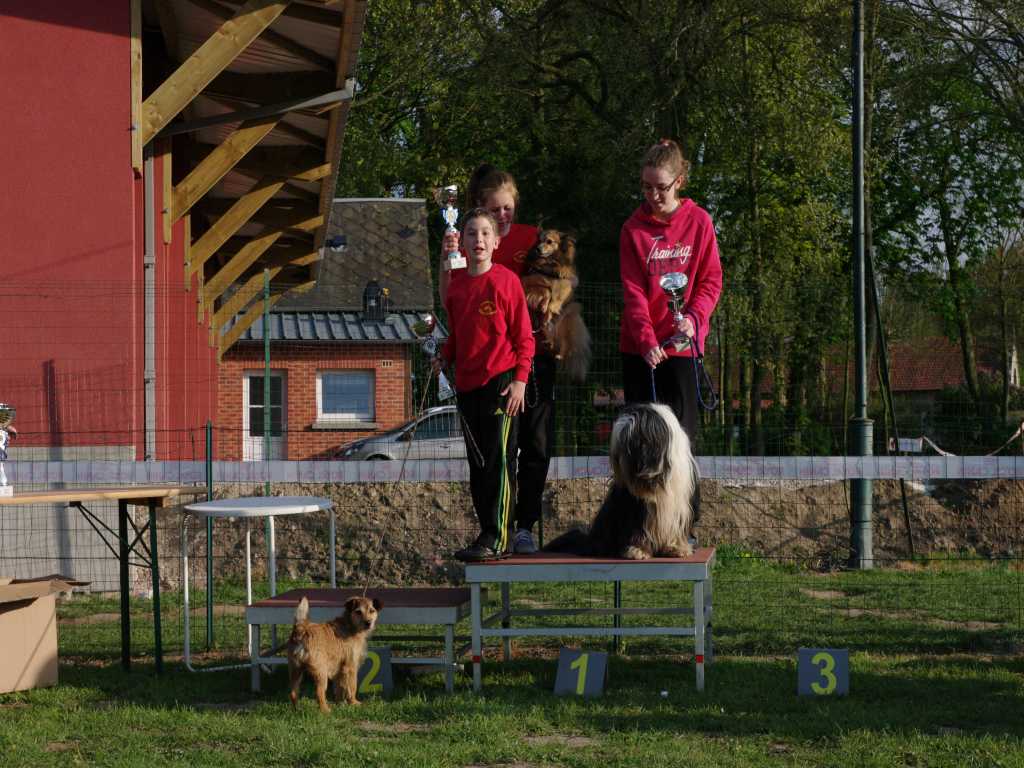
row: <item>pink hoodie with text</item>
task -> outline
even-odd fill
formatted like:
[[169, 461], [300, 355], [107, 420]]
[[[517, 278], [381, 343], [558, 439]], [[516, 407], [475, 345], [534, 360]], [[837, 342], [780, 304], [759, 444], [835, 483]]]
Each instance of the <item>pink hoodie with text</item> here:
[[[709, 214], [690, 199], [684, 199], [667, 223], [652, 216], [646, 202], [637, 208], [623, 226], [620, 235], [620, 272], [623, 285], [624, 303], [620, 336], [620, 352], [642, 355], [676, 333], [668, 298], [659, 284], [659, 279], [668, 272], [684, 272], [689, 279], [684, 294], [684, 313], [696, 320], [699, 348], [703, 353], [711, 316], [717, 304], [722, 288], [722, 273], [714, 227]], [[693, 356], [692, 346], [678, 352], [669, 344], [668, 355]]]

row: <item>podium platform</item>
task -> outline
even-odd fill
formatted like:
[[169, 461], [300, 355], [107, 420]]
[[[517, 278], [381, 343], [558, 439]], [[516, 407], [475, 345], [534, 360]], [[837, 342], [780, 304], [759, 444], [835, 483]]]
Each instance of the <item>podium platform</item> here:
[[[712, 568], [715, 558], [715, 548], [698, 548], [691, 556], [684, 558], [654, 558], [647, 560], [592, 558], [544, 552], [528, 555], [517, 555], [504, 559], [466, 565], [466, 579], [471, 595], [472, 654], [474, 691], [482, 688], [483, 639], [489, 637], [503, 638], [505, 659], [511, 656], [511, 637], [535, 636], [692, 636], [694, 640], [696, 686], [698, 691], [704, 690], [705, 664], [712, 661]], [[511, 609], [511, 584], [527, 582], [637, 582], [660, 581], [693, 584], [692, 607], [615, 607], [610, 609], [562, 608], [515, 611]], [[637, 615], [638, 614], [692, 615], [692, 623], [684, 626], [651, 626], [621, 627], [617, 622], [611, 627], [579, 626], [513, 627], [513, 617], [521, 616]], [[499, 583], [501, 590], [501, 610], [489, 616], [483, 617], [482, 584]]]

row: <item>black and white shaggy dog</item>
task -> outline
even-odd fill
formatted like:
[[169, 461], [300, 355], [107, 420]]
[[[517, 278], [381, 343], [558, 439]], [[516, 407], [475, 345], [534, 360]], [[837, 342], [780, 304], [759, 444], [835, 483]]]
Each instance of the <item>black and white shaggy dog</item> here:
[[613, 483], [589, 531], [572, 530], [546, 545], [544, 550], [602, 557], [617, 557], [640, 560], [655, 557], [683, 557], [691, 554], [690, 533], [699, 516], [699, 472], [691, 451], [690, 441], [670, 408], [660, 404], [638, 404], [625, 407], [613, 425], [609, 452]]

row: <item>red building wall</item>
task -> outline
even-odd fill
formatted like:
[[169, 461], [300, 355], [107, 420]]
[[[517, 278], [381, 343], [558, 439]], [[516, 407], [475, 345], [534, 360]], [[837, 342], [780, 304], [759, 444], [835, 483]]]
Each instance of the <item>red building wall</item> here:
[[141, 426], [141, 398], [128, 381], [140, 362], [141, 338], [137, 335], [141, 276], [141, 187], [134, 179], [130, 161], [130, 132], [128, 4], [91, 0], [68, 4], [59, 0], [17, 0], [3, 4], [0, 18], [0, 96], [7, 107], [0, 125], [0, 162], [5, 188], [0, 198], [0, 274], [0, 325], [4, 351], [0, 357], [0, 398], [18, 407], [17, 424], [26, 443], [122, 443]]
[[[398, 425], [411, 418], [411, 389], [412, 357], [409, 346], [306, 343], [273, 343], [271, 350], [271, 371], [284, 373], [286, 381], [286, 459], [293, 460], [331, 458], [339, 445]], [[313, 429], [317, 411], [316, 396], [316, 375], [318, 371], [345, 369], [373, 370], [375, 382], [375, 429]], [[263, 346], [258, 343], [237, 344], [225, 354], [219, 367], [219, 404], [215, 435], [215, 458], [219, 460], [241, 460], [243, 455], [243, 380], [245, 372], [262, 371], [264, 364]]]
[[[0, 9], [0, 96], [7, 107], [0, 125], [0, 169], [5, 187], [0, 203], [0, 398], [15, 405], [22, 446], [129, 445], [142, 458], [144, 417], [143, 184], [131, 167], [129, 0], [7, 0]], [[184, 286], [182, 224], [176, 225], [174, 242], [164, 244], [157, 216], [158, 458], [190, 457], [188, 431], [205, 423], [216, 403], [215, 355], [196, 316], [195, 293], [187, 293]]]

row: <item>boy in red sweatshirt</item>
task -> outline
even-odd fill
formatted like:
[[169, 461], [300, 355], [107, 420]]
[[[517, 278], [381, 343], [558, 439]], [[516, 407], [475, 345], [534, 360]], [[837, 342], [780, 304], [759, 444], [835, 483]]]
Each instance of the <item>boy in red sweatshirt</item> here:
[[[524, 408], [525, 387], [534, 353], [534, 342], [527, 305], [520, 281], [512, 271], [491, 262], [499, 241], [497, 220], [485, 209], [473, 209], [464, 220], [461, 242], [468, 259], [468, 267], [452, 276], [444, 302], [449, 320], [449, 336], [440, 353], [445, 363], [455, 365], [455, 385], [469, 461], [471, 494], [481, 531], [472, 544], [454, 553], [457, 560], [480, 561], [502, 557], [508, 549], [510, 520], [516, 497], [517, 417]], [[443, 364], [435, 360], [436, 370]]]
[[[646, 151], [641, 176], [641, 187], [645, 200], [622, 227], [620, 238], [620, 271], [625, 301], [619, 340], [623, 363], [624, 401], [630, 403], [658, 401], [671, 407], [692, 443], [696, 444], [698, 420], [695, 349], [703, 351], [712, 315], [722, 290], [722, 273], [714, 227], [709, 214], [690, 199], [678, 197], [687, 180], [688, 164], [675, 141], [663, 140]], [[667, 297], [658, 280], [668, 272], [683, 272], [689, 280], [684, 295], [684, 318], [677, 326]], [[666, 340], [680, 333], [690, 338], [690, 344], [681, 350], [661, 346]]]

